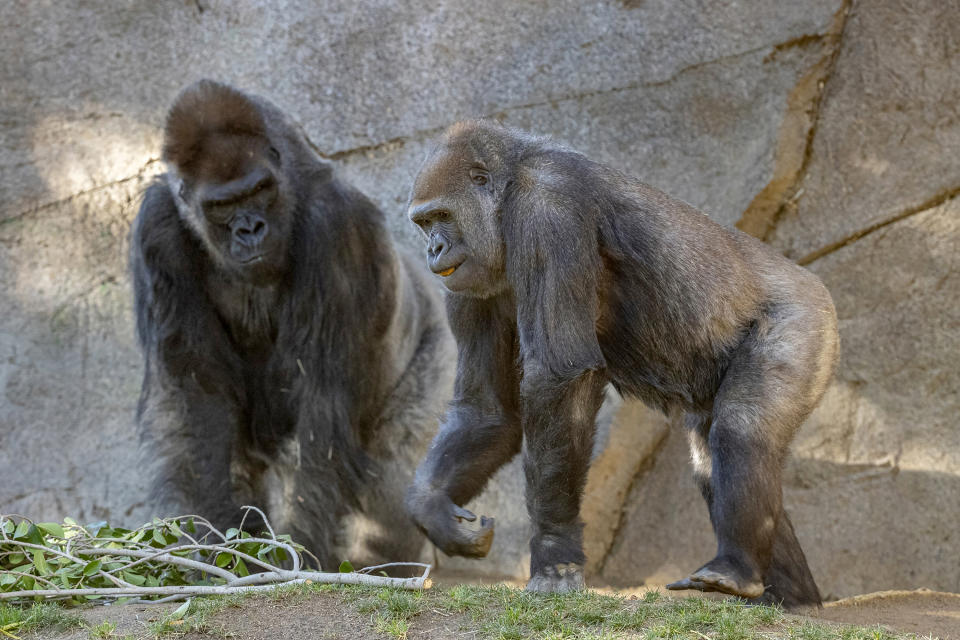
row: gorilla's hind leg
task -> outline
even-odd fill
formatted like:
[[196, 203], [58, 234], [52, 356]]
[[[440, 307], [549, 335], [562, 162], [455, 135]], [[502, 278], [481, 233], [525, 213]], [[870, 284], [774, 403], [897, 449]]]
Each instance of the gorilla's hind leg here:
[[[724, 529], [725, 523], [729, 529], [729, 522], [717, 521], [723, 515], [716, 498], [715, 464], [709, 441], [712, 420], [710, 415], [688, 414], [685, 419], [690, 447], [694, 478], [707, 505], [714, 531], [720, 543], [717, 557], [686, 578], [667, 585], [668, 590], [696, 589], [702, 591], [716, 591], [748, 598], [757, 598], [765, 592], [761, 571], [750, 569], [752, 563], [749, 558], [743, 558], [730, 544], [724, 545], [722, 540], [730, 538], [730, 532]], [[753, 540], [750, 546], [769, 545], [769, 542]], [[738, 507], [741, 513], [747, 505]]]
[[818, 332], [811, 331], [804, 314], [796, 309], [778, 308], [756, 322], [733, 354], [715, 399], [707, 430], [707, 420], [688, 422], [695, 461], [709, 452], [709, 461], [696, 470], [719, 544], [716, 557], [685, 579], [669, 586], [722, 592], [746, 598], [781, 602], [786, 606], [819, 604], [820, 596], [782, 504], [781, 476], [783, 463], [792, 437], [822, 392], [815, 366], [806, 360], [819, 356]]
[[778, 523], [777, 533], [774, 541], [773, 554], [770, 565], [765, 574], [766, 592], [756, 601], [763, 604], [780, 605], [788, 609], [817, 606], [822, 604], [820, 593], [810, 570], [804, 553], [797, 539], [786, 511], [782, 511]]

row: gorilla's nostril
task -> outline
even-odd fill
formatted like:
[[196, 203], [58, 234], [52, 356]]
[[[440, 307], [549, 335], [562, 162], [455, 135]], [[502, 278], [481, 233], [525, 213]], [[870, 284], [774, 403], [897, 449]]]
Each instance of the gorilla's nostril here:
[[265, 221], [261, 220], [248, 220], [242, 222], [234, 227], [234, 236], [244, 242], [255, 242], [263, 239], [267, 231], [267, 226]]
[[431, 257], [435, 257], [439, 256], [444, 253], [447, 243], [441, 238], [436, 237], [432, 239], [428, 248]]

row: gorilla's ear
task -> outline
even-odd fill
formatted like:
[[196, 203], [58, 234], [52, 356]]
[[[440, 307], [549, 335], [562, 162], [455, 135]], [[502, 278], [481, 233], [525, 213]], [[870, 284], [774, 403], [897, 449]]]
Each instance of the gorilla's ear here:
[[521, 168], [504, 201], [502, 225], [506, 254], [507, 277], [515, 294], [521, 358], [523, 362], [524, 385], [559, 384], [574, 379], [586, 371], [605, 369], [605, 362], [597, 339], [599, 255], [594, 207], [584, 206], [575, 184], [570, 184], [550, 166]]

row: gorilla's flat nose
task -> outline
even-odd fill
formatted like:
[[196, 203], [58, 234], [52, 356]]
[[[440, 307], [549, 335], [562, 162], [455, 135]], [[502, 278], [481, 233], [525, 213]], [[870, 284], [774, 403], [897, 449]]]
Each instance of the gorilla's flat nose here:
[[437, 258], [443, 255], [448, 246], [445, 238], [439, 234], [434, 234], [430, 239], [428, 247], [428, 253], [431, 258]]
[[259, 216], [247, 214], [241, 214], [235, 218], [231, 225], [231, 229], [235, 240], [245, 246], [252, 247], [257, 245], [263, 240], [267, 233], [268, 229], [267, 223]]

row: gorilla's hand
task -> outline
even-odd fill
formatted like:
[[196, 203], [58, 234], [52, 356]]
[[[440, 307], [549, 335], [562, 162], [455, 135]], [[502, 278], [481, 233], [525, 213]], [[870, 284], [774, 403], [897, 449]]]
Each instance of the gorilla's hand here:
[[477, 515], [457, 505], [442, 493], [414, 485], [408, 492], [406, 499], [406, 507], [417, 525], [441, 551], [449, 555], [456, 555], [475, 558], [485, 557], [489, 551], [494, 537], [494, 517], [480, 516], [478, 529], [469, 527], [464, 523], [477, 521]]

